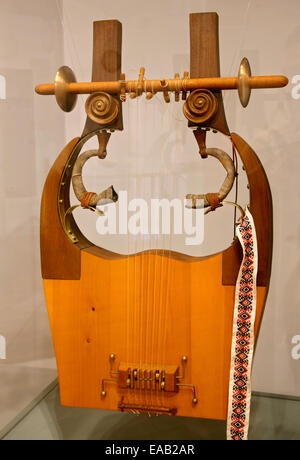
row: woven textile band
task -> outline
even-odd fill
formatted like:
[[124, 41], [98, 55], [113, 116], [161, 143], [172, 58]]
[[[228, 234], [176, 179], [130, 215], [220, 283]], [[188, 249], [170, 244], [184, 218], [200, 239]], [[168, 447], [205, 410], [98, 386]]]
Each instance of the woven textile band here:
[[245, 215], [237, 228], [237, 235], [242, 246], [243, 252], [243, 259], [236, 284], [231, 357], [228, 412], [227, 421], [227, 440], [247, 440], [248, 435], [251, 395], [251, 373], [254, 343], [254, 327], [256, 312], [256, 285], [258, 258], [256, 234], [252, 216], [247, 207]]

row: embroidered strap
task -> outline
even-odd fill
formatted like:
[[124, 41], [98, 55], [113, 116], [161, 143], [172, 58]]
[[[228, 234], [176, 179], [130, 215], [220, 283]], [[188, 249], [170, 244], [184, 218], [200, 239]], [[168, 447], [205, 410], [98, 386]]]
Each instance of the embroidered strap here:
[[251, 394], [251, 373], [254, 343], [254, 326], [256, 311], [256, 285], [258, 256], [257, 251], [257, 244], [255, 228], [252, 216], [247, 208], [241, 223], [237, 229], [237, 235], [242, 246], [243, 252], [243, 259], [236, 284], [231, 357], [228, 412], [227, 421], [227, 440], [246, 440], [248, 436]]

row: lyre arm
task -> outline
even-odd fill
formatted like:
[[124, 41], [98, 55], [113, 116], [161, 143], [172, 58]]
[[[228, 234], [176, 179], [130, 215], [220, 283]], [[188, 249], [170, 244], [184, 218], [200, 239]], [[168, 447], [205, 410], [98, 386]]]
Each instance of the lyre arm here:
[[220, 206], [220, 204], [227, 196], [231, 190], [233, 186], [235, 178], [235, 168], [232, 160], [228, 154], [221, 149], [213, 148], [207, 148], [202, 152], [208, 155], [214, 157], [219, 160], [225, 169], [227, 173], [227, 175], [218, 193], [216, 194], [189, 194], [186, 196], [187, 202], [186, 207], [188, 208], [195, 209], [203, 207], [207, 208], [212, 207], [212, 203], [211, 199], [216, 200], [216, 206], [212, 208]]
[[[192, 91], [196, 89], [203, 88], [214, 90], [233, 90], [238, 88], [238, 77], [224, 77], [222, 78], [191, 78], [173, 79], [165, 80], [166, 84], [165, 86], [161, 84], [161, 80], [143, 80], [142, 92], [164, 92], [167, 87], [169, 91]], [[141, 83], [138, 79], [124, 82], [118, 81], [88, 82], [73, 82], [68, 84], [67, 89], [70, 94], [89, 94], [93, 92], [102, 91], [112, 94], [120, 94], [121, 88], [125, 89], [126, 93], [141, 91]], [[249, 85], [252, 89], [269, 88], [279, 88], [288, 85], [288, 78], [281, 75], [274, 75], [272, 76], [255, 76], [249, 77]], [[55, 84], [41, 84], [36, 86], [35, 91], [41, 95], [55, 95]]]

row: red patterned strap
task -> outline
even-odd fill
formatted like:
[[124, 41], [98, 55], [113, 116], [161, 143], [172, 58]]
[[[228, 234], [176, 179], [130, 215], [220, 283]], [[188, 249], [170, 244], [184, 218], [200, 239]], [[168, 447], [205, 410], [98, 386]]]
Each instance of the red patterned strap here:
[[243, 258], [236, 285], [234, 310], [230, 376], [227, 424], [227, 440], [246, 440], [248, 436], [250, 410], [251, 390], [251, 373], [254, 345], [254, 327], [256, 312], [256, 285], [258, 260], [257, 243], [254, 222], [252, 216], [247, 207], [245, 215], [237, 229], [237, 234], [243, 250]]

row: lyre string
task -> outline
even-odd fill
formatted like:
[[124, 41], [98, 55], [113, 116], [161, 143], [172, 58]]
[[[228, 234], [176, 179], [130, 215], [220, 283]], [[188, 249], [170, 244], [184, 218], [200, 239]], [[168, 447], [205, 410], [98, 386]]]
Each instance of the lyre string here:
[[[170, 220], [169, 237], [164, 239], [168, 240], [167, 241], [168, 248], [164, 250], [164, 259], [166, 259], [166, 284], [164, 288], [165, 295], [163, 311], [163, 326], [161, 348], [161, 359], [162, 369], [166, 369], [165, 368], [168, 362], [167, 349], [167, 342], [168, 328], [172, 326], [168, 322], [168, 316], [170, 300], [170, 273], [172, 264], [171, 263], [172, 239], [173, 230], [172, 223], [174, 224], [174, 215], [172, 220], [171, 205], [170, 208]], [[168, 174], [168, 180], [165, 181], [168, 185], [169, 195], [169, 200], [171, 201], [174, 194], [174, 180], [173, 171], [171, 170], [171, 174]], [[175, 120], [174, 112], [176, 105], [172, 105], [172, 107], [168, 111], [168, 121], [167, 132], [172, 134], [172, 124], [171, 122], [174, 117]], [[173, 143], [169, 141], [168, 145], [168, 149], [167, 156], [172, 159], [173, 155]], [[165, 398], [163, 393], [163, 395], [163, 401]]]
[[[245, 11], [243, 20], [241, 20], [241, 25], [242, 23], [240, 38], [234, 41], [237, 45], [236, 51], [234, 55], [230, 66], [229, 69], [228, 75], [231, 75], [238, 66], [238, 59], [240, 55], [241, 50], [244, 49], [245, 39], [247, 36], [247, 24], [249, 20], [249, 12], [252, 1], [253, 0], [248, 0], [248, 3], [246, 7], [245, 6]], [[234, 93], [231, 91], [225, 91], [223, 94], [223, 98], [226, 105], [235, 97]]]
[[[154, 367], [159, 365], [159, 348], [160, 344], [159, 340], [160, 334], [160, 316], [161, 318], [160, 300], [162, 289], [161, 282], [163, 257], [159, 257], [159, 246], [161, 243], [160, 226], [159, 228], [159, 232], [156, 236], [155, 261], [154, 284], [153, 295], [153, 308], [152, 333], [152, 338], [153, 342], [152, 345], [153, 349], [152, 360], [152, 366]], [[162, 169], [162, 156], [163, 150], [162, 137], [160, 134], [159, 153], [160, 157], [159, 162], [159, 173]], [[155, 383], [154, 388], [155, 404], [159, 404], [159, 386]], [[160, 196], [161, 184], [161, 180], [154, 180], [155, 188], [155, 192]], [[162, 110], [160, 120], [160, 129], [162, 129], [164, 122], [164, 110]], [[157, 97], [155, 101], [161, 102], [161, 99]], [[159, 177], [159, 174], [156, 175]]]
[[[142, 378], [144, 379], [147, 377], [145, 373], [146, 369], [147, 360], [146, 347], [147, 325], [147, 294], [146, 285], [148, 266], [147, 254], [145, 253], [146, 249], [145, 245], [146, 237], [145, 233], [141, 233], [142, 250], [141, 259], [141, 321], [142, 325], [141, 332], [141, 358]], [[147, 139], [147, 131], [146, 127], [145, 120], [147, 120], [147, 109], [148, 111], [147, 103], [145, 103], [145, 99], [141, 99], [145, 107], [143, 111], [143, 132], [143, 142], [141, 146], [142, 148], [143, 154], [139, 156], [142, 158], [141, 179], [142, 181], [141, 188], [144, 194], [140, 197], [144, 199], [146, 198], [147, 173], [147, 169], [145, 169], [145, 164], [148, 168], [147, 162], [143, 159], [147, 157], [146, 153]], [[146, 404], [147, 400], [147, 382], [144, 380], [142, 385], [143, 389], [143, 398]]]
[[[151, 292], [149, 292], [150, 299], [151, 313], [151, 328], [150, 326], [151, 336], [150, 340], [151, 344], [150, 363], [150, 368], [153, 369], [152, 378], [155, 379], [154, 361], [155, 351], [155, 321], [157, 305], [156, 304], [156, 299], [155, 292], [156, 294], [157, 272], [157, 251], [155, 246], [157, 245], [157, 240], [156, 236], [151, 233], [152, 239], [150, 238], [153, 257], [153, 268]], [[151, 199], [157, 192], [157, 174], [155, 170], [157, 163], [154, 159], [154, 165], [152, 162], [153, 172], [151, 183], [153, 188], [151, 192]], [[155, 130], [156, 132], [157, 126], [155, 112], [157, 112], [158, 97], [152, 98], [153, 104], [153, 121]], [[155, 388], [155, 380], [152, 380], [151, 401], [151, 405], [155, 404], [156, 399]], [[151, 226], [153, 217], [151, 213]], [[151, 231], [152, 233], [152, 226]]]
[[[155, 329], [154, 327], [155, 323], [156, 308], [155, 297], [155, 291], [157, 272], [157, 260], [155, 248], [155, 235], [151, 242], [151, 237], [152, 233], [150, 231], [151, 253], [150, 260], [153, 260], [153, 266], [151, 271], [151, 264], [150, 267], [151, 279], [154, 279], [150, 286], [149, 282], [149, 303], [151, 311], [151, 324], [149, 324], [149, 343], [150, 341], [149, 353], [150, 369], [152, 369], [154, 364], [154, 351]], [[153, 195], [152, 190], [156, 193], [156, 174], [154, 173], [156, 164], [155, 157], [153, 154], [152, 158], [151, 171], [152, 169], [151, 180], [151, 199]], [[153, 98], [152, 109], [152, 118], [153, 126], [156, 131], [156, 107], [158, 98]], [[150, 402], [153, 406], [153, 396], [155, 389], [155, 382], [152, 380], [151, 383], [151, 387]], [[152, 379], [155, 378], [153, 369], [151, 376]], [[152, 221], [152, 214], [151, 219]], [[156, 243], [157, 245], [157, 238]]]
[[[138, 236], [134, 234], [134, 248], [135, 246], [134, 254], [135, 261], [134, 268], [134, 286], [135, 298], [134, 307], [135, 327], [134, 338], [135, 350], [134, 363], [138, 364], [140, 361], [140, 338], [139, 334], [140, 310], [140, 306], [138, 301], [139, 297], [139, 287], [137, 283], [137, 277], [138, 265], [139, 259], [137, 255], [138, 249]], [[135, 144], [135, 197], [139, 196], [138, 195], [138, 143], [139, 135], [138, 131], [139, 123], [139, 98], [135, 98], [134, 102], [136, 106], [136, 116], [135, 125], [136, 129]], [[136, 405], [136, 392], [134, 392], [134, 400]], [[139, 374], [138, 372], [137, 378], [139, 378]]]
[[[144, 376], [144, 370], [145, 358], [144, 339], [146, 331], [144, 327], [145, 317], [145, 307], [144, 276], [144, 267], [146, 262], [144, 253], [145, 247], [145, 237], [142, 233], [142, 221], [139, 222], [141, 231], [139, 238], [141, 244], [139, 250], [141, 252], [140, 259], [140, 278], [139, 282], [140, 290], [139, 298], [140, 300], [139, 304], [140, 314], [140, 325], [139, 329], [140, 333], [140, 363], [139, 368], [142, 374], [141, 377], [143, 380]], [[139, 126], [139, 132], [143, 132], [143, 152], [139, 152], [139, 159], [140, 165], [139, 170], [140, 192], [143, 191], [143, 197], [144, 195], [144, 176], [145, 172], [143, 167], [142, 169], [143, 161], [143, 157], [145, 153], [145, 136], [146, 134], [145, 123], [142, 123], [142, 126]], [[140, 397], [145, 392], [143, 389], [145, 382], [140, 381]], [[145, 112], [143, 110], [143, 122], [146, 118], [146, 109]], [[139, 198], [142, 198], [142, 194], [140, 193]]]
[[[161, 261], [160, 266], [159, 295], [159, 301], [158, 299], [159, 308], [158, 325], [157, 329], [158, 333], [157, 348], [157, 362], [160, 372], [164, 369], [164, 345], [165, 347], [164, 339], [167, 326], [166, 321], [166, 317], [168, 289], [168, 280], [170, 257], [169, 259], [170, 249], [166, 248], [166, 246], [170, 246], [171, 228], [169, 230], [169, 237], [163, 233], [162, 224], [160, 228], [161, 234], [160, 243], [162, 251], [160, 258]], [[166, 187], [169, 191], [166, 195], [170, 197], [170, 184], [172, 175], [166, 172], [165, 162], [164, 159], [169, 155], [169, 151], [164, 152], [163, 144], [161, 145], [160, 162], [160, 169], [162, 176], [164, 179], [161, 183], [161, 196], [164, 200]], [[162, 124], [164, 131], [165, 129], [170, 137], [171, 129], [171, 113], [170, 106], [163, 106], [168, 108], [163, 110], [162, 114], [164, 121]], [[158, 391], [158, 399], [161, 405], [164, 398], [163, 391], [159, 388]], [[167, 141], [166, 147], [169, 150], [171, 143]], [[170, 224], [171, 222], [171, 215], [170, 217]]]
[[[150, 378], [149, 359], [149, 315], [150, 311], [149, 292], [149, 279], [151, 271], [151, 255], [149, 252], [144, 256], [146, 263], [144, 269], [144, 277], [146, 277], [146, 283], [143, 283], [143, 288], [145, 288], [145, 292], [144, 309], [145, 313], [144, 317], [145, 325], [144, 350], [144, 362], [147, 366], [147, 373], [145, 377], [148, 379]], [[149, 395], [151, 400], [151, 395], [148, 390], [151, 382], [147, 381], [145, 384], [145, 392], [144, 390], [146, 404], [149, 405]], [[146, 175], [145, 186], [148, 184], [148, 177], [151, 184], [152, 170], [152, 163], [149, 167], [149, 163], [147, 163], [147, 167], [150, 168], [149, 174]], [[144, 140], [144, 154], [148, 158], [147, 152], [147, 148], [148, 144], [146, 135], [148, 131], [145, 129]], [[148, 120], [147, 114], [149, 113], [148, 106], [150, 111], [151, 107], [154, 114], [153, 108], [153, 104], [149, 107], [149, 103], [145, 98], [145, 103], [146, 107], [145, 112], [145, 119]], [[149, 212], [148, 215], [148, 233], [147, 238], [149, 243]], [[150, 204], [151, 202], [151, 186], [150, 188]], [[151, 156], [152, 160], [153, 163], [153, 156]], [[145, 235], [144, 238], [145, 241]], [[145, 248], [142, 249], [145, 250]]]
[[[143, 302], [144, 297], [143, 286], [143, 271], [144, 261], [143, 246], [144, 242], [142, 232], [137, 234], [137, 240], [139, 244], [138, 252], [140, 253], [138, 266], [139, 268], [139, 293], [138, 297], [139, 317], [139, 372], [138, 379], [143, 378], [142, 372], [143, 364], [143, 336], [144, 332], [143, 321], [143, 311], [144, 307]], [[143, 171], [141, 167], [143, 153], [140, 148], [140, 135], [138, 135], [137, 138], [138, 172], [138, 194], [136, 198], [141, 198], [143, 194], [141, 194], [143, 186]], [[143, 382], [139, 380], [139, 400], [142, 401], [142, 392]], [[144, 133], [144, 123], [140, 124], [140, 122], [138, 126], [137, 134]], [[137, 105], [138, 109], [138, 122], [140, 121], [139, 112], [141, 110], [140, 103], [141, 99], [142, 98], [138, 97]], [[141, 220], [139, 223], [141, 230]], [[142, 114], [142, 118], [144, 119], [144, 114]]]
[[[234, 164], [235, 172], [235, 199], [234, 201], [236, 205], [238, 202], [239, 182], [238, 160], [238, 156], [237, 155], [235, 146], [233, 141], [231, 137], [230, 138], [232, 145], [232, 155]], [[236, 235], [236, 221], [237, 213], [237, 209], [235, 206], [234, 211], [234, 223], [233, 228], [234, 226], [233, 234], [234, 232], [234, 238]]]
[[[130, 250], [130, 236], [127, 228], [127, 287], [126, 318], [126, 327], [127, 331], [126, 336], [126, 363], [129, 363], [130, 354], [131, 332], [131, 306], [130, 308], [131, 300], [130, 290], [131, 282], [130, 271], [131, 267], [130, 263], [131, 259], [129, 256]], [[131, 167], [130, 159], [131, 155], [130, 142], [130, 137], [128, 134], [128, 142], [127, 146], [128, 150], [127, 161], [127, 170], [128, 174], [127, 183], [128, 194], [130, 189], [130, 178], [131, 174], [130, 173]], [[128, 124], [130, 121], [130, 104], [127, 104], [127, 114]], [[128, 400], [130, 400], [130, 388], [127, 392]], [[127, 215], [127, 208], [126, 213]]]
[[[157, 367], [161, 373], [161, 340], [162, 306], [163, 293], [164, 291], [163, 287], [164, 271], [164, 257], [163, 250], [159, 257], [160, 261], [159, 277], [159, 281], [157, 285], [158, 289], [158, 304], [157, 343], [157, 348], [156, 357]], [[163, 148], [163, 137], [161, 137], [160, 156], [160, 168], [161, 180], [164, 176], [163, 167], [163, 157], [164, 153]], [[162, 221], [159, 230], [159, 239], [158, 239], [160, 247], [158, 249], [157, 254], [160, 249], [164, 250], [163, 245], [164, 239], [162, 231]], [[163, 192], [164, 190], [164, 181], [160, 180], [160, 191], [159, 195], [162, 199], [164, 196]], [[158, 384], [157, 395], [157, 399], [159, 405], [161, 397], [160, 399], [161, 394], [160, 389]], [[164, 129], [165, 106], [162, 111], [162, 121], [161, 125]], [[160, 224], [160, 218], [159, 221]]]

